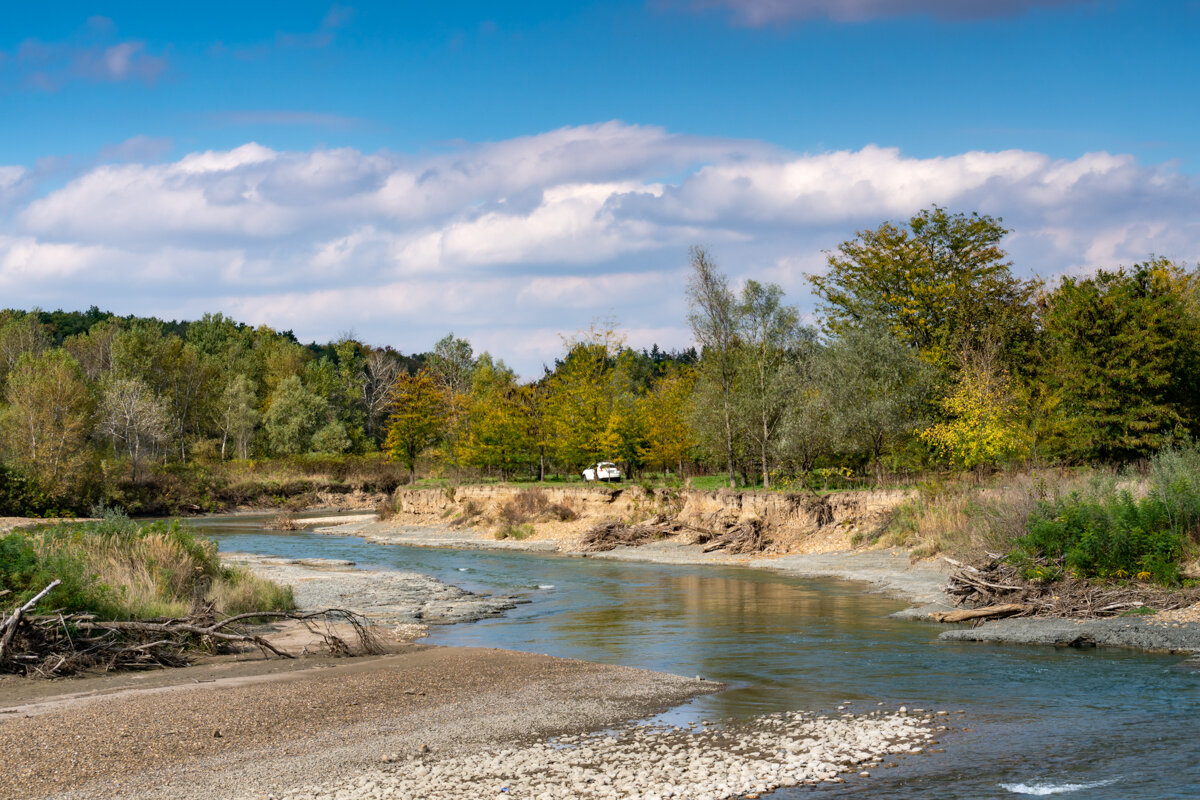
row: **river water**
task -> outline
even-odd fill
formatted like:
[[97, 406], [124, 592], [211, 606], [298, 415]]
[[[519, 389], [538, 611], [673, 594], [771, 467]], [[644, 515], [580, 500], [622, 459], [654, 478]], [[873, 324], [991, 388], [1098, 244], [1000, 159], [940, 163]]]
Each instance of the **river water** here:
[[418, 571], [474, 591], [525, 592], [532, 601], [497, 619], [433, 629], [429, 643], [505, 648], [694, 675], [731, 684], [730, 690], [700, 698], [663, 716], [671, 722], [728, 719], [781, 710], [829, 710], [849, 700], [852, 710], [867, 711], [879, 704], [949, 710], [959, 729], [941, 739], [946, 752], [906, 758], [896, 769], [878, 769], [873, 778], [775, 793], [780, 799], [818, 794], [838, 797], [971, 799], [1046, 796], [1132, 800], [1200, 797], [1200, 671], [1184, 665], [1182, 658], [1103, 649], [1090, 651], [935, 641], [943, 626], [888, 618], [905, 603], [862, 591], [862, 584], [785, 576], [761, 569], [643, 564], [511, 551], [438, 549], [371, 544], [360, 538], [262, 531], [260, 518], [207, 518], [194, 524], [220, 542], [220, 549], [282, 556], [348, 559], [365, 568], [378, 567]]

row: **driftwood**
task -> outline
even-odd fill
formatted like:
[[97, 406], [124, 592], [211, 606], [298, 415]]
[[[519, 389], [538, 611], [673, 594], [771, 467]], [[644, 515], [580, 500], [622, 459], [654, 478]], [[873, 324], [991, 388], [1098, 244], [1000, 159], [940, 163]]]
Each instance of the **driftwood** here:
[[1003, 604], [974, 609], [967, 609], [949, 612], [936, 612], [930, 615], [936, 622], [953, 623], [969, 621], [977, 619], [999, 618], [1021, 614], [1027, 611], [1029, 607], [1022, 604]]
[[583, 534], [580, 545], [583, 551], [602, 552], [612, 550], [619, 546], [638, 546], [671, 535], [679, 530], [679, 525], [659, 515], [646, 522], [631, 524], [614, 519], [604, 519]]
[[647, 521], [639, 523], [628, 523], [613, 519], [605, 519], [585, 532], [581, 541], [581, 550], [596, 552], [611, 550], [619, 546], [639, 546], [648, 542], [687, 531], [694, 534], [693, 543], [702, 545], [705, 553], [723, 550], [732, 554], [754, 553], [763, 552], [772, 542], [766, 534], [766, 527], [760, 519], [750, 519], [734, 523], [720, 530], [693, 525], [661, 514]]
[[342, 608], [307, 612], [254, 612], [219, 618], [210, 607], [188, 618], [140, 620], [97, 620], [94, 614], [29, 614], [36, 604], [57, 582], [13, 612], [0, 630], [0, 671], [35, 676], [52, 677], [85, 670], [144, 669], [186, 665], [198, 650], [228, 652], [247, 646], [256, 647], [265, 654], [287, 659], [296, 657], [245, 626], [266, 621], [298, 621], [322, 639], [329, 653], [346, 656], [355, 650], [333, 627], [347, 624], [355, 636], [360, 653], [383, 653], [383, 647], [366, 618]]
[[3, 662], [5, 650], [9, 647], [23, 616], [36, 606], [36, 604], [52, 590], [62, 582], [56, 579], [22, 606], [17, 608], [0, 629], [0, 663]]
[[723, 532], [711, 535], [704, 542], [703, 552], [707, 553], [721, 550], [733, 554], [757, 553], [764, 552], [771, 542], [770, 538], [766, 535], [765, 527], [762, 521], [756, 518], [738, 522], [730, 526]]
[[[1200, 588], [1172, 590], [1144, 583], [1102, 583], [1065, 576], [1053, 581], [1030, 581], [1025, 579], [1018, 568], [1009, 563], [999, 554], [989, 554], [990, 562], [975, 566], [947, 557], [942, 558], [954, 567], [946, 591], [966, 611], [947, 612], [931, 615], [935, 620], [943, 622], [979, 621], [1000, 616], [1049, 616], [1079, 618], [1096, 618], [1113, 616], [1141, 608], [1153, 610], [1174, 610], [1188, 607], [1200, 601]], [[1007, 609], [1002, 613], [984, 613], [990, 610]]]

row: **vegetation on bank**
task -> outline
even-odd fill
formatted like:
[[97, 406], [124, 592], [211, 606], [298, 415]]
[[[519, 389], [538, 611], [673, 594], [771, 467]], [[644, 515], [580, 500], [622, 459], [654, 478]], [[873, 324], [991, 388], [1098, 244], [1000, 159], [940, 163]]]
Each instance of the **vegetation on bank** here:
[[1052, 582], [1064, 577], [1120, 581], [1144, 581], [1170, 586], [1184, 582], [1183, 565], [1200, 554], [1200, 444], [1191, 442], [1161, 450], [1140, 468], [1082, 468], [998, 476], [994, 480], [925, 485], [913, 499], [900, 505], [882, 535], [885, 543], [912, 547], [916, 556], [945, 552], [977, 561], [1004, 555], [1028, 581]]
[[253, 611], [289, 610], [295, 606], [290, 589], [255, 576], [247, 570], [223, 566], [218, 559], [216, 544], [177, 522], [140, 523], [112, 511], [96, 522], [59, 523], [0, 535], [0, 590], [7, 590], [4, 606], [19, 606], [58, 579], [61, 583], [36, 606], [38, 611], [87, 612], [102, 620], [169, 618], [186, 617], [211, 606], [215, 612], [230, 615]]

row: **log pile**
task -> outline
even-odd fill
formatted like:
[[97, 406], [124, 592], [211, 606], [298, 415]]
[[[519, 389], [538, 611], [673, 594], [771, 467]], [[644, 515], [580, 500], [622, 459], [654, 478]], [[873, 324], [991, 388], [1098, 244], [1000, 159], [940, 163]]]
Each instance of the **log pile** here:
[[944, 622], [979, 621], [1008, 616], [1048, 616], [1084, 619], [1110, 617], [1143, 609], [1159, 611], [1186, 608], [1200, 601], [1200, 589], [1171, 590], [1143, 583], [1107, 584], [1065, 576], [1055, 581], [1029, 581], [1022, 576], [1021, 571], [997, 554], [989, 554], [990, 561], [980, 566], [972, 566], [947, 557], [942, 558], [954, 567], [946, 591], [964, 611], [946, 612], [932, 615], [935, 620]]
[[691, 525], [665, 515], [658, 515], [650, 520], [639, 523], [628, 523], [614, 519], [603, 520], [585, 533], [581, 541], [581, 550], [596, 552], [611, 550], [619, 546], [638, 546], [679, 533], [688, 532], [694, 534], [693, 543], [702, 545], [705, 553], [721, 550], [733, 554], [762, 553], [771, 543], [764, 524], [760, 519], [743, 520], [730, 524], [719, 530]]
[[247, 626], [252, 623], [298, 621], [319, 638], [332, 655], [348, 655], [356, 651], [335, 626], [348, 626], [360, 653], [383, 653], [383, 646], [364, 617], [341, 608], [307, 612], [254, 612], [219, 618], [210, 607], [186, 618], [140, 620], [99, 620], [93, 614], [31, 613], [37, 602], [57, 584], [57, 580], [0, 623], [0, 673], [13, 673], [33, 677], [57, 677], [85, 670], [100, 671], [162, 668], [189, 664], [198, 650], [214, 653], [235, 652], [252, 646], [265, 654], [283, 658], [296, 658]]
[[649, 521], [633, 524], [614, 519], [604, 519], [584, 533], [580, 545], [581, 550], [589, 552], [601, 552], [608, 551], [620, 546], [636, 547], [665, 537], [677, 532], [680, 528], [679, 524], [657, 515]]

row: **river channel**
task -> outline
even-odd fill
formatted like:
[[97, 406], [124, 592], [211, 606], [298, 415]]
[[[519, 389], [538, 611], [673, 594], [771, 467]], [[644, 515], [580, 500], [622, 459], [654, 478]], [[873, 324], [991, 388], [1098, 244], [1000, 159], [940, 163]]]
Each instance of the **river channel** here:
[[426, 548], [372, 544], [358, 537], [264, 531], [259, 518], [210, 518], [192, 523], [219, 542], [220, 549], [279, 556], [348, 559], [362, 567], [418, 571], [476, 592], [526, 593], [531, 601], [500, 618], [433, 629], [428, 643], [505, 648], [659, 670], [725, 682], [732, 688], [697, 700], [664, 715], [672, 723], [729, 719], [782, 710], [831, 710], [849, 700], [851, 710], [868, 711], [880, 704], [948, 710], [957, 729], [941, 740], [946, 752], [909, 757], [898, 766], [846, 784], [778, 791], [774, 797], [989, 798], [1048, 796], [1150, 800], [1200, 797], [1200, 671], [1185, 665], [1182, 658], [1103, 649], [1085, 650], [937, 642], [940, 625], [889, 618], [905, 603], [865, 591], [862, 583], [790, 577], [763, 569], [645, 564], [509, 551]]

